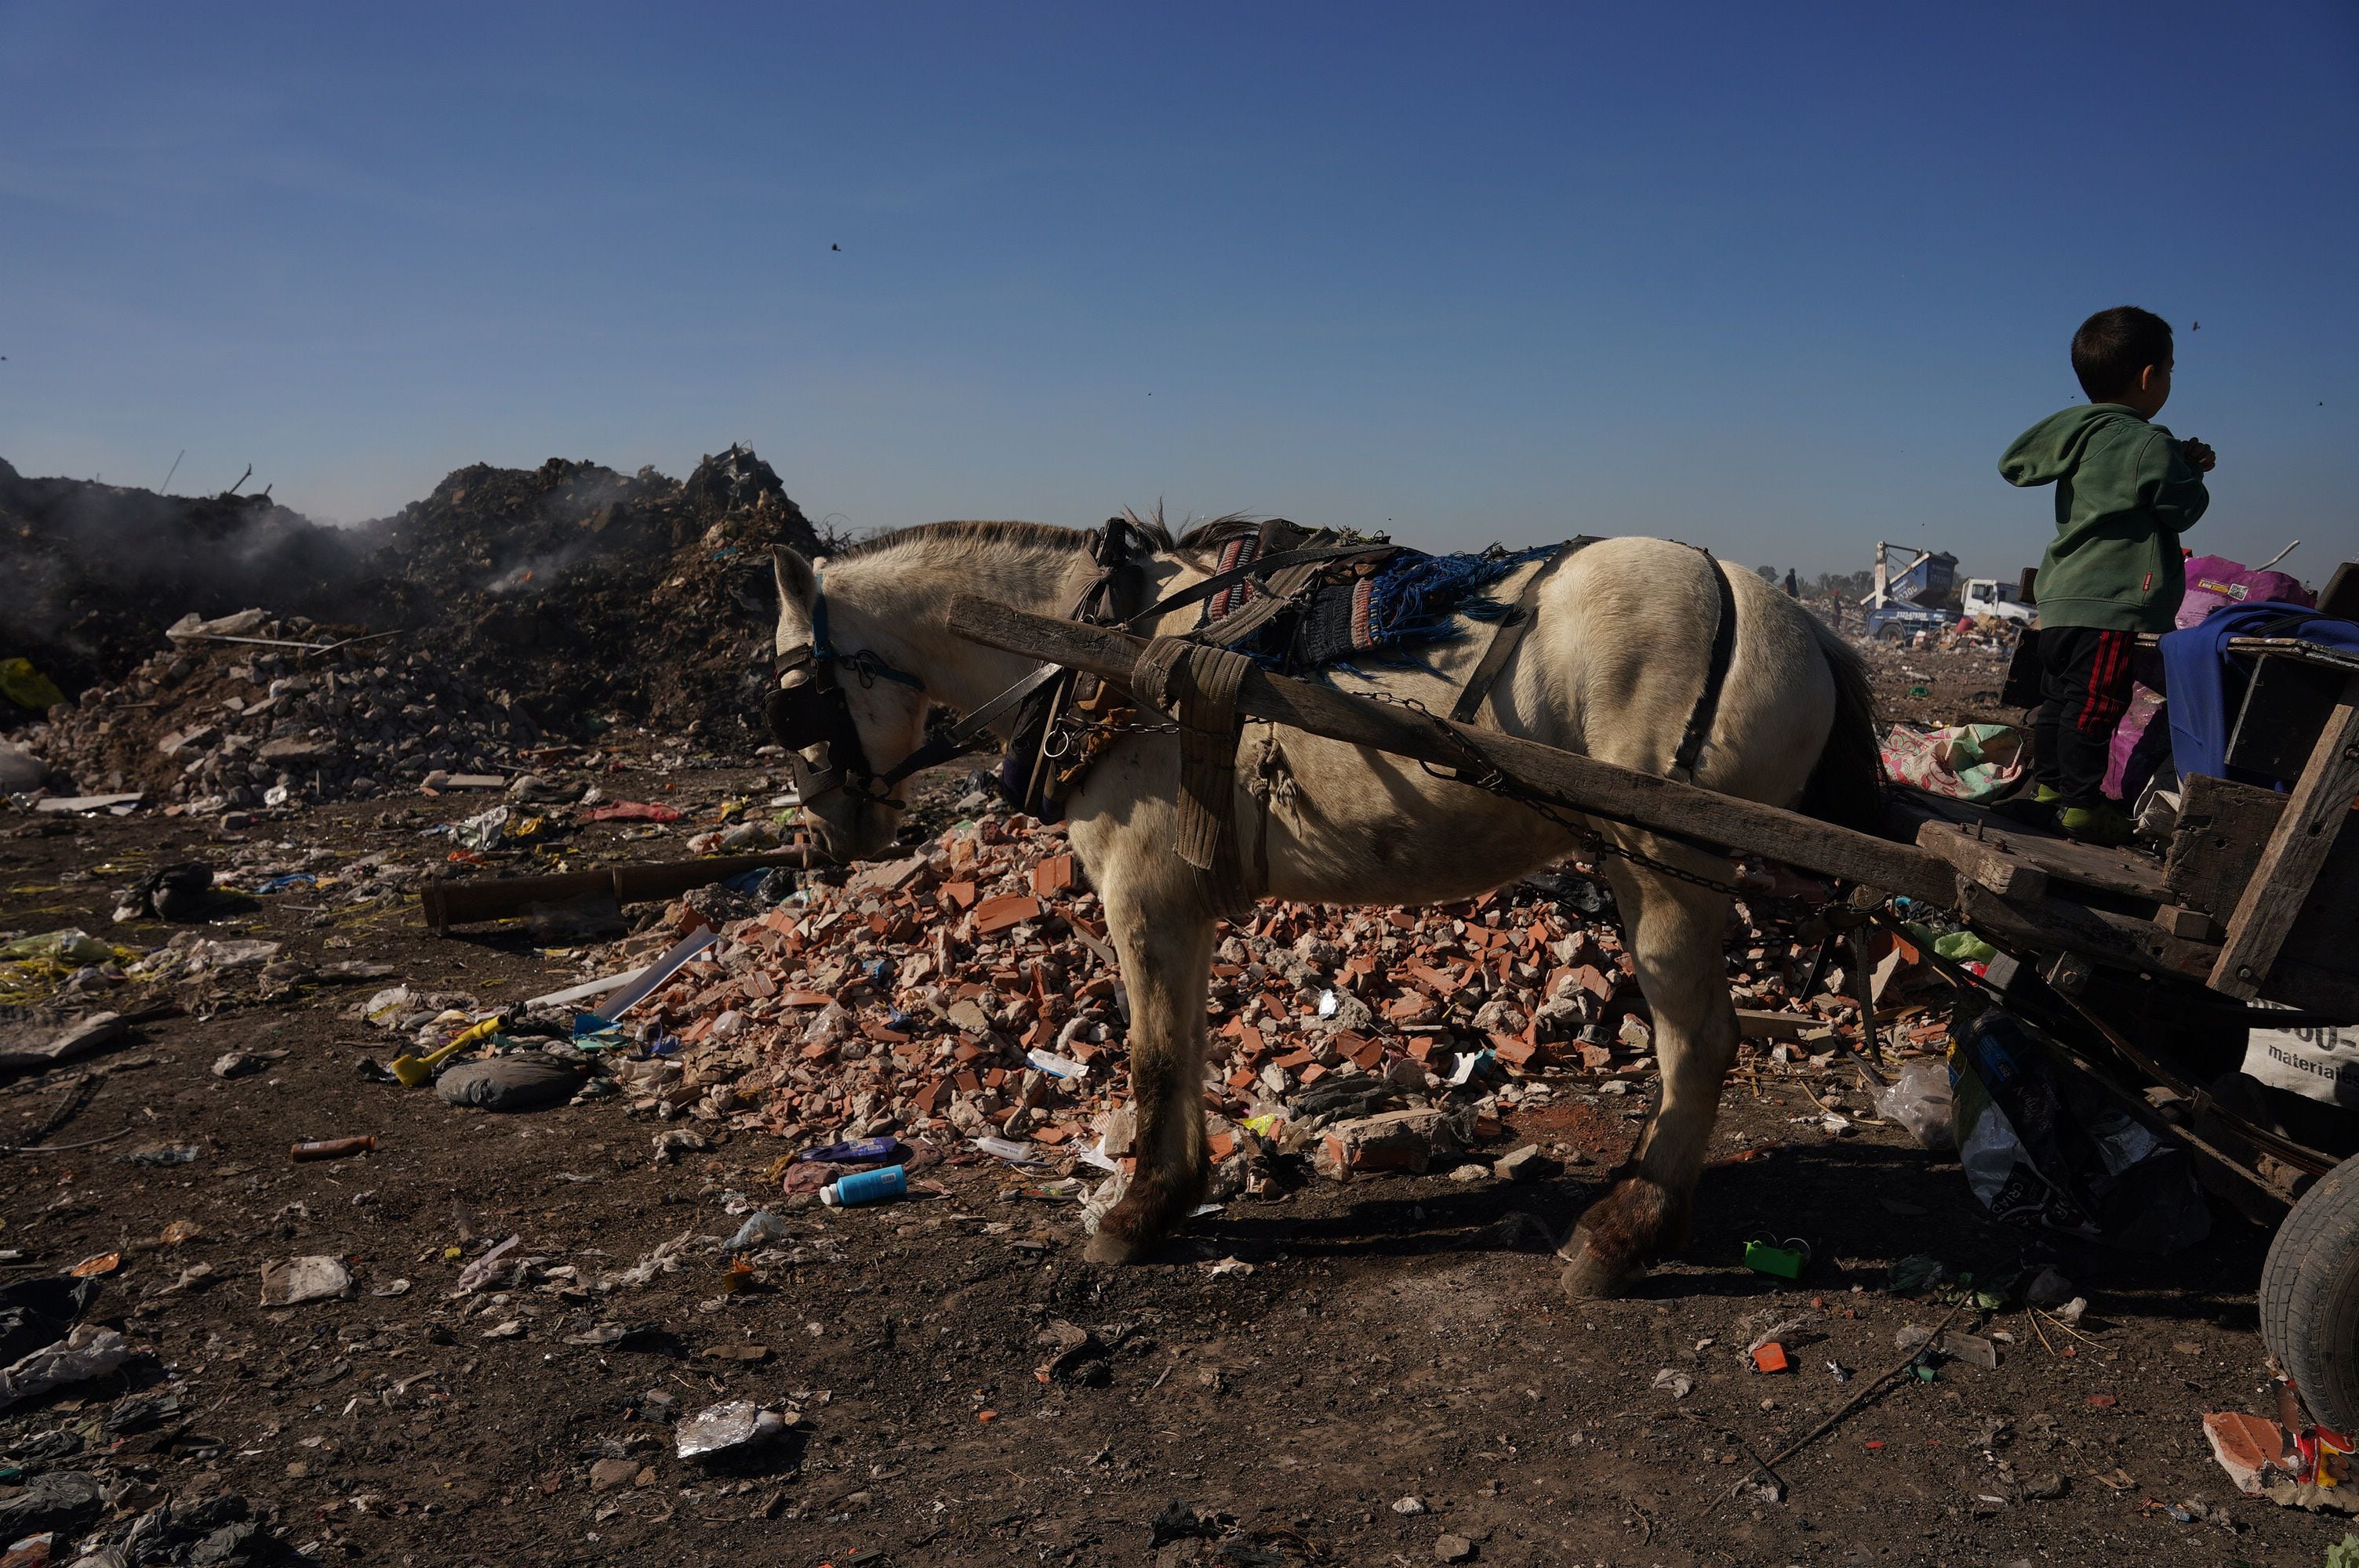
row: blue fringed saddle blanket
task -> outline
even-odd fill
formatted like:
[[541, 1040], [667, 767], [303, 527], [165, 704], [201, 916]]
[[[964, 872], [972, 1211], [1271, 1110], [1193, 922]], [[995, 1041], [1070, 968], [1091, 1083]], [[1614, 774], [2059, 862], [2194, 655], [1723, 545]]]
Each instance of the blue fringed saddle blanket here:
[[[1487, 591], [1520, 567], [1553, 556], [1561, 546], [1552, 545], [1522, 550], [1434, 555], [1404, 547], [1340, 566], [1300, 596], [1301, 607], [1262, 623], [1233, 646], [1269, 669], [1296, 672], [1361, 662], [1394, 665], [1415, 662], [1415, 650], [1457, 642], [1466, 634], [1458, 618], [1495, 622], [1509, 609]], [[1263, 591], [1248, 580], [1207, 599], [1199, 620], [1199, 629], [1212, 629], [1242, 610]], [[1263, 552], [1263, 537], [1249, 533], [1223, 542], [1214, 569], [1223, 573], [1249, 565]], [[1205, 641], [1221, 642], [1216, 629]]]

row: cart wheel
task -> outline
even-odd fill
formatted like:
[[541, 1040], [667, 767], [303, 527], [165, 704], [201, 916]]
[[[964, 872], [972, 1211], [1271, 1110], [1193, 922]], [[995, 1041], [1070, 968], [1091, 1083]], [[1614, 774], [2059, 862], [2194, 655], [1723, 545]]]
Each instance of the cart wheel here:
[[2324, 1425], [2345, 1432], [2359, 1422], [2359, 1156], [2335, 1166], [2297, 1202], [2277, 1230], [2267, 1255], [2258, 1293], [2264, 1343], [2296, 1382], [2312, 1415]]

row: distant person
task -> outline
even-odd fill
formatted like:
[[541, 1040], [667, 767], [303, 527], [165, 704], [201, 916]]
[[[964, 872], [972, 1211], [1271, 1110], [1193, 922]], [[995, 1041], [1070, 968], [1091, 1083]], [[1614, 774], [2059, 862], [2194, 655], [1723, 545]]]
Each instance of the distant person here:
[[2127, 306], [2101, 310], [2083, 322], [2071, 341], [2072, 369], [2092, 403], [2055, 413], [2020, 436], [1999, 460], [2001, 475], [2016, 486], [2056, 485], [2056, 534], [2044, 555], [2037, 580], [2043, 699], [2032, 731], [2035, 795], [2009, 815], [2043, 826], [2051, 818], [2073, 838], [2107, 845], [2127, 843], [2135, 832], [2131, 816], [2102, 792], [2111, 738], [2129, 702], [2134, 640], [2137, 633], [2170, 631], [2185, 589], [2180, 535], [2201, 518], [2210, 500], [2201, 475], [2214, 467], [2215, 453], [2201, 440], [2180, 440], [2153, 421], [2172, 390], [2173, 341], [2170, 326], [2150, 311]]
[[1799, 600], [1799, 595], [1797, 577], [1795, 569], [1789, 567], [1785, 575], [1784, 583], [1784, 591], [1789, 599]]

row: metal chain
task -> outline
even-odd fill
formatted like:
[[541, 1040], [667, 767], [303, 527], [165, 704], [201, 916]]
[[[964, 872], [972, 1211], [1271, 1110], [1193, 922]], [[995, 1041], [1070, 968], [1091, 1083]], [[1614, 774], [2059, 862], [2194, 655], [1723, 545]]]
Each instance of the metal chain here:
[[[1578, 810], [1578, 806], [1510, 778], [1418, 699], [1379, 691], [1364, 694], [1371, 698], [1408, 709], [1430, 721], [1439, 735], [1468, 759], [1470, 765], [1444, 771], [1420, 760], [1419, 764], [1430, 776], [1463, 784], [1521, 805], [1568, 833], [1594, 861], [1610, 856], [1687, 883], [1732, 897], [1742, 896], [1743, 890], [1730, 882], [1722, 881], [1610, 841], [1587, 823], [1569, 819], [1557, 807]], [[1703, 853], [1718, 853], [1705, 845], [1690, 844]], [[1676, 835], [1651, 830], [1674, 841], [1686, 842]]]
[[[1579, 810], [1570, 803], [1507, 777], [1419, 699], [1375, 690], [1363, 694], [1371, 699], [1406, 708], [1431, 721], [1440, 736], [1467, 757], [1470, 765], [1446, 772], [1420, 760], [1419, 766], [1430, 776], [1472, 786], [1523, 806], [1566, 832], [1594, 861], [1610, 856], [1681, 881], [1732, 897], [1743, 896], [1741, 888], [1610, 841], [1588, 824], [1567, 818], [1558, 807]], [[1093, 732], [1111, 735], [1177, 734], [1182, 727], [1176, 722], [1134, 723], [1102, 718], [1083, 724], [1061, 717], [1052, 728], [1048, 755], [1058, 760], [1071, 755], [1085, 735]], [[1717, 853], [1707, 846], [1691, 844], [1701, 852]], [[1658, 832], [1658, 836], [1682, 842], [1676, 835]], [[1062, 750], [1053, 746], [1060, 739]]]

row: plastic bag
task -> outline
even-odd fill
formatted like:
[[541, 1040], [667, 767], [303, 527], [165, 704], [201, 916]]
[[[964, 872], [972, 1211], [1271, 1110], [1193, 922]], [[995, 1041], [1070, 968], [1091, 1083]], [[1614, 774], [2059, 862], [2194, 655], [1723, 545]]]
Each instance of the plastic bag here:
[[1934, 795], [1973, 801], [1995, 799], [2011, 790], [2024, 775], [2027, 760], [2024, 733], [2005, 725], [1972, 724], [1922, 732], [1897, 723], [1886, 736], [1881, 748], [1884, 769], [1892, 779]]
[[1891, 1084], [1875, 1091], [1874, 1099], [1879, 1114], [1901, 1126], [1924, 1147], [1934, 1152], [1950, 1152], [1958, 1146], [1952, 1122], [1953, 1103], [1951, 1073], [1945, 1060], [1925, 1059], [1907, 1063]]
[[2166, 1141], [2095, 1087], [2059, 1075], [2043, 1048], [2013, 1016], [1994, 1008], [1962, 1030], [1955, 1042], [1954, 1118], [1960, 1157], [1974, 1196], [1998, 1219], [2045, 1227], [2134, 1251], [2165, 1254], [2196, 1244], [2208, 1236], [2210, 1218], [2184, 1148]]

